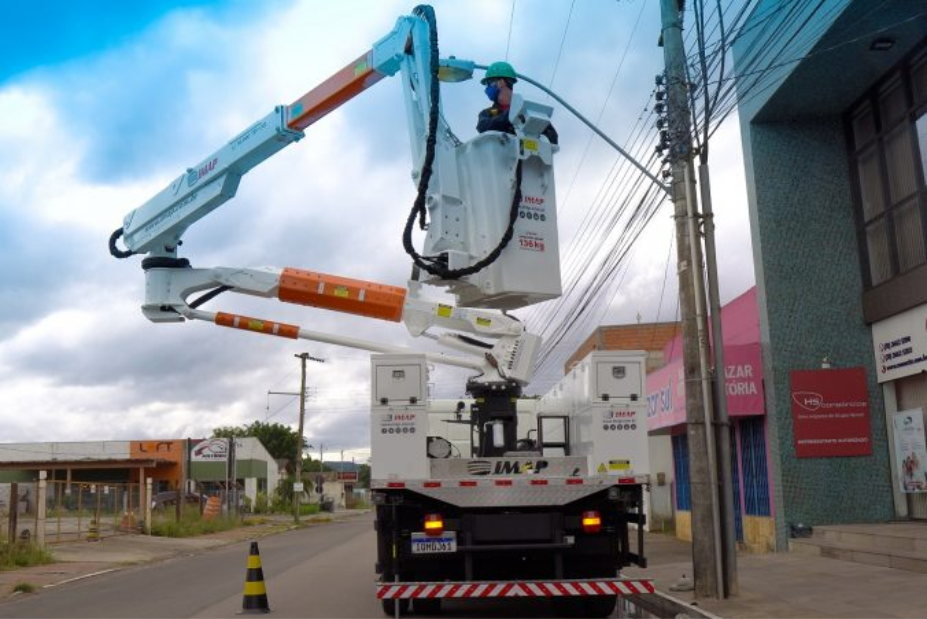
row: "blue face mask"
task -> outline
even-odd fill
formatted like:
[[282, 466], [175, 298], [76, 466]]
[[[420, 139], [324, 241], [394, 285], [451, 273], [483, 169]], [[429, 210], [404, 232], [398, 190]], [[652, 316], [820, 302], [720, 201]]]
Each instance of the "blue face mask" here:
[[490, 83], [492, 84], [487, 85], [485, 89], [485, 94], [491, 101], [495, 102], [499, 94], [499, 87], [494, 83]]

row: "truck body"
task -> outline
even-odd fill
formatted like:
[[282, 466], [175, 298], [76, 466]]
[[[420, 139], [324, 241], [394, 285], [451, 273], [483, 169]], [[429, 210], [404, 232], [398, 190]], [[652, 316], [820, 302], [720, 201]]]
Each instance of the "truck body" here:
[[378, 592], [385, 614], [408, 611], [410, 604], [424, 614], [439, 611], [441, 600], [494, 597], [551, 597], [559, 613], [575, 616], [606, 616], [613, 611], [617, 594], [652, 592], [650, 582], [621, 579], [620, 569], [629, 565], [647, 566], [643, 551], [645, 489], [649, 481], [643, 352], [592, 353], [541, 400], [521, 399], [500, 385], [489, 393], [471, 384], [472, 400], [450, 409], [428, 402], [426, 360], [420, 355], [380, 355], [372, 357], [371, 448], [371, 483], [376, 511]]
[[[443, 598], [542, 596], [553, 598], [564, 613], [598, 616], [610, 613], [618, 594], [652, 592], [650, 582], [621, 580], [619, 570], [629, 564], [643, 565], [644, 496], [647, 478], [643, 353], [593, 357], [539, 402], [521, 399], [522, 390], [531, 380], [542, 339], [509, 311], [559, 297], [561, 288], [553, 162], [559, 147], [544, 135], [554, 109], [513, 94], [508, 114], [512, 132], [488, 131], [463, 142], [455, 136], [440, 110], [440, 83], [466, 81], [480, 65], [453, 57], [439, 58], [434, 10], [423, 4], [397, 20], [394, 28], [368, 51], [289, 105], [280, 105], [204, 159], [180, 173], [164, 189], [127, 215], [109, 239], [109, 252], [120, 260], [139, 254], [146, 284], [142, 313], [155, 324], [200, 321], [250, 332], [352, 347], [378, 353], [372, 357], [371, 396], [372, 491], [376, 500], [378, 595], [387, 614], [401, 613], [412, 599], [420, 611], [436, 610]], [[416, 196], [400, 241], [415, 267], [406, 288], [289, 267], [194, 267], [179, 251], [188, 227], [233, 198], [244, 175], [282, 149], [304, 138], [306, 129], [345, 102], [393, 74], [402, 78]], [[201, 309], [222, 293], [249, 295], [405, 324], [411, 337], [428, 337], [453, 352], [426, 352], [229, 312]], [[433, 426], [427, 388], [429, 363], [447, 364], [476, 371], [465, 386], [472, 399]], [[424, 295], [425, 287], [440, 287], [453, 296], [456, 304]], [[411, 238], [415, 221], [426, 231], [419, 254]]]

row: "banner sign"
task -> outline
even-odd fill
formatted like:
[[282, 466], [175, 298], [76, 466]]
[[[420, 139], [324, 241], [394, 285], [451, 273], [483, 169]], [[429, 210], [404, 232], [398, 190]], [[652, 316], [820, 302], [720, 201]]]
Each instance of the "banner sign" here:
[[927, 305], [922, 305], [872, 325], [873, 342], [876, 359], [877, 379], [880, 383], [927, 371]]
[[[728, 413], [731, 418], [765, 414], [764, 395], [762, 383], [763, 375], [760, 344], [756, 343], [741, 345], [729, 345], [724, 347], [725, 365], [725, 386]], [[682, 357], [673, 360], [664, 367], [647, 375], [648, 406], [647, 419], [649, 431], [678, 425], [686, 423], [685, 381]]]
[[898, 412], [893, 415], [893, 431], [899, 483], [901, 492], [908, 493], [920, 493], [927, 492], [927, 439], [925, 433], [923, 409], [913, 409]]
[[229, 440], [225, 438], [212, 438], [202, 440], [193, 444], [191, 448], [191, 460], [194, 462], [223, 462], [227, 461], [229, 452]]
[[795, 370], [790, 373], [790, 386], [794, 444], [797, 457], [824, 457], [872, 455], [871, 428], [866, 374], [865, 368], [856, 368], [816, 370]]

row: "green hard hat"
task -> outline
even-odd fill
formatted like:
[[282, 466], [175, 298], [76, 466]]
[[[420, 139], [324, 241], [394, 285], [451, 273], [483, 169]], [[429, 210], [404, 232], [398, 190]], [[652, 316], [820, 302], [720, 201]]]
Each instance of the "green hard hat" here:
[[484, 77], [481, 81], [484, 84], [493, 79], [504, 78], [511, 80], [513, 83], [517, 82], [516, 72], [513, 67], [509, 63], [502, 61], [491, 63], [488, 68]]

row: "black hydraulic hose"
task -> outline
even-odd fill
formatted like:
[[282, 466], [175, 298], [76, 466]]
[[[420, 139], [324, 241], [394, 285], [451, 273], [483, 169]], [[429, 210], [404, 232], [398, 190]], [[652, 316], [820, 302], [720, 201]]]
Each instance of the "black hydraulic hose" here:
[[417, 216], [420, 228], [424, 229], [426, 212], [425, 205], [427, 191], [433, 171], [439, 110], [440, 85], [438, 78], [439, 59], [437, 26], [433, 8], [427, 5], [419, 5], [413, 10], [413, 14], [426, 20], [430, 31], [429, 41], [430, 71], [431, 75], [428, 132], [426, 139], [426, 149], [416, 198], [405, 225], [402, 240], [405, 251], [412, 258], [415, 265], [431, 274], [446, 280], [457, 279], [474, 274], [496, 261], [510, 241], [514, 234], [514, 226], [518, 216], [518, 211], [522, 198], [521, 186], [522, 176], [522, 159], [516, 164], [515, 190], [511, 206], [508, 226], [499, 243], [486, 257], [471, 266], [460, 269], [450, 269], [445, 265], [435, 262], [429, 262], [416, 252], [412, 242], [412, 229]]
[[488, 349], [492, 349], [493, 345], [483, 341], [463, 335], [457, 334], [457, 339], [467, 344], [478, 347]]
[[195, 309], [222, 293], [234, 289], [230, 286], [224, 285], [216, 288], [202, 295], [187, 305], [192, 308]]
[[116, 243], [118, 239], [124, 234], [124, 228], [120, 227], [111, 234], [109, 241], [109, 248], [111, 255], [119, 259], [124, 259], [136, 254], [134, 251], [128, 250], [121, 250], [117, 248]]

